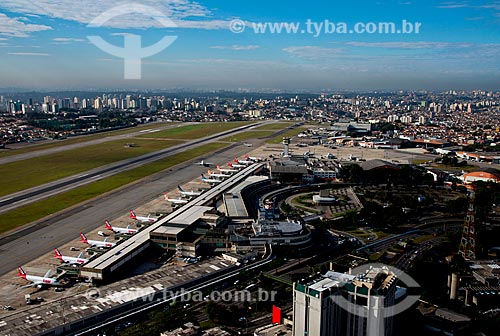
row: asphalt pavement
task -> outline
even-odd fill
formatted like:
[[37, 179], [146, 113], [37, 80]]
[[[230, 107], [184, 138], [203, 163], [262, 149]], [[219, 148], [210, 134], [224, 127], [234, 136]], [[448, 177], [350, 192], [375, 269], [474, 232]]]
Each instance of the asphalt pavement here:
[[[3, 275], [17, 267], [49, 252], [55, 247], [63, 245], [72, 240], [77, 241], [79, 233], [93, 230], [101, 226], [104, 219], [108, 218], [111, 220], [127, 214], [129, 209], [133, 209], [163, 194], [164, 191], [172, 190], [179, 184], [190, 181], [197, 177], [208, 169], [194, 164], [199, 159], [194, 159], [190, 161], [148, 177], [136, 183], [79, 205], [56, 215], [55, 217], [40, 221], [34, 225], [29, 226], [10, 235], [0, 238], [0, 257], [2, 261], [0, 265], [0, 275]], [[203, 157], [208, 161], [222, 164], [233, 158], [247, 153], [249, 149], [242, 144], [235, 144], [227, 148], [216, 152], [216, 154]]]

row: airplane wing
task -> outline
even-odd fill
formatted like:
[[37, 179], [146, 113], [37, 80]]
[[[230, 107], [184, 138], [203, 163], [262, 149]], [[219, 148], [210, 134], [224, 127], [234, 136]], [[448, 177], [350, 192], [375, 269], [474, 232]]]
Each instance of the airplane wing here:
[[51, 270], [49, 269], [44, 276], [45, 278], [49, 278], [51, 273]]
[[78, 257], [78, 259], [83, 258], [84, 252], [83, 251], [78, 255], [77, 259]]
[[35, 286], [42, 284], [41, 282], [33, 282], [33, 283], [19, 287], [21, 288], [24, 289], [22, 288], [27, 288]]

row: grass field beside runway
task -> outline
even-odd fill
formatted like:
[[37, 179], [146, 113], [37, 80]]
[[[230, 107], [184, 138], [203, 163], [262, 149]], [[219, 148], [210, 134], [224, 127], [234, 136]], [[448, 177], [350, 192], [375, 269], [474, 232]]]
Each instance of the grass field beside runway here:
[[[6, 195], [29, 188], [37, 186], [76, 174], [85, 172], [91, 169], [134, 157], [164, 149], [180, 144], [183, 141], [173, 140], [151, 140], [132, 138], [117, 140], [104, 143], [61, 152], [20, 161], [13, 162], [0, 165], [0, 175], [3, 182], [0, 191], [0, 196]], [[127, 147], [124, 145], [134, 143], [134, 147]]]
[[181, 123], [170, 123], [155, 123], [143, 125], [111, 131], [108, 131], [96, 134], [71, 137], [63, 140], [54, 140], [47, 142], [34, 143], [21, 148], [16, 149], [0, 150], [0, 158], [15, 155], [64, 146], [81, 143], [93, 140], [114, 136], [129, 134], [149, 129], [170, 126], [175, 127]]
[[[247, 122], [232, 122], [230, 123], [215, 123], [195, 124], [172, 128], [167, 130], [119, 140], [115, 140], [95, 145], [86, 146], [79, 148], [33, 158], [0, 165], [0, 174], [3, 187], [0, 191], [0, 196], [4, 196], [66, 177], [85, 172], [94, 168], [168, 148], [181, 143], [185, 140], [191, 140], [233, 129], [250, 123]], [[126, 147], [125, 144], [134, 144], [136, 147]], [[166, 139], [163, 135], [167, 135]]]
[[181, 163], [223, 148], [228, 145], [224, 143], [216, 142], [197, 147], [158, 161], [124, 172], [115, 175], [69, 191], [19, 208], [15, 210], [5, 213], [0, 216], [0, 234], [37, 220], [82, 202], [93, 198], [143, 178], [174, 166]]
[[277, 132], [273, 131], [246, 131], [241, 133], [237, 134], [221, 139], [221, 141], [234, 142], [239, 142], [254, 139], [262, 138], [270, 136]]
[[190, 140], [197, 139], [233, 129], [239, 127], [251, 124], [254, 122], [219, 122], [217, 123], [208, 123], [188, 125], [180, 127], [142, 135], [139, 137], [144, 138], [162, 138], [167, 139]]
[[268, 141], [265, 142], [268, 144], [278, 144], [282, 143], [283, 139], [283, 137], [287, 137], [292, 138], [296, 136], [306, 130], [306, 128], [299, 127], [297, 128], [288, 130], [288, 131], [278, 136], [268, 140]]

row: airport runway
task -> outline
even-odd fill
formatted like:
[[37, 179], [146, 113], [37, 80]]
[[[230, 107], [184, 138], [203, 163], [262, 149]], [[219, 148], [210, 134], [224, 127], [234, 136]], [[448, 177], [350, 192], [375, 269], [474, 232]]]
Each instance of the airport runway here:
[[[55, 247], [63, 245], [72, 240], [78, 241], [79, 232], [85, 232], [93, 230], [103, 225], [103, 221], [108, 218], [111, 220], [127, 214], [129, 209], [133, 209], [158, 197], [165, 191], [172, 190], [178, 185], [193, 180], [208, 169], [207, 168], [192, 164], [197, 160], [192, 160], [146, 178], [136, 183], [114, 192], [82, 204], [73, 209], [62, 212], [55, 217], [43, 220], [35, 225], [26, 228], [6, 237], [0, 238], [0, 257], [2, 261], [0, 265], [0, 276], [15, 269], [18, 265], [22, 265], [49, 252]], [[241, 156], [248, 153], [249, 149], [242, 144], [236, 143], [227, 148], [220, 150], [209, 156], [204, 158], [210, 162], [223, 164], [235, 156]], [[260, 141], [254, 140], [256, 147]]]
[[241, 132], [256, 125], [248, 125], [231, 130], [222, 132], [218, 134], [198, 139], [155, 152], [146, 154], [141, 156], [116, 162], [108, 165], [95, 168], [91, 170], [38, 186], [8, 195], [5, 195], [0, 201], [0, 214], [17, 208], [58, 194], [95, 181], [162, 159], [199, 146], [205, 143], [210, 143], [221, 137], [225, 137], [231, 134]]
[[[36, 150], [37, 145], [28, 146], [34, 150], [32, 152], [24, 153], [0, 158], [0, 164], [4, 164], [12, 162], [19, 161], [61, 152], [76, 149], [83, 147], [100, 144], [107, 142], [129, 138], [138, 136], [150, 132], [155, 132], [173, 128], [180, 127], [196, 123], [177, 123], [160, 127], [159, 127], [154, 123], [152, 123], [150, 128], [127, 134], [116, 135], [112, 135], [98, 139], [91, 140], [73, 144], [64, 145], [64, 140], [51, 140], [39, 142], [40, 145], [47, 143], [56, 142], [62, 145], [60, 146], [44, 149]], [[26, 144], [21, 144], [17, 145], [15, 144], [8, 147], [23, 148], [27, 148]], [[75, 138], [67, 138], [70, 139], [77, 139]], [[126, 130], [125, 128], [120, 130]]]

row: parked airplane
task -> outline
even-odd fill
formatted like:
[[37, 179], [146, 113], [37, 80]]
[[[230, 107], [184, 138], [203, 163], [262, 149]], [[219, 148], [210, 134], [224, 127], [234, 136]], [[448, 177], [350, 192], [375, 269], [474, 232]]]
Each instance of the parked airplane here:
[[132, 209], [131, 211], [130, 209], [130, 214], [129, 216], [130, 218], [141, 222], [150, 223], [156, 222], [159, 219], [156, 217], [152, 217], [149, 213], [147, 217], [143, 216], [137, 216]]
[[210, 170], [208, 170], [208, 174], [209, 176], [218, 178], [225, 179], [231, 177], [231, 175], [225, 174], [220, 174], [213, 172]]
[[243, 157], [247, 160], [250, 160], [255, 162], [259, 162], [263, 160], [262, 158], [258, 157], [252, 157], [248, 155], [246, 155]]
[[206, 183], [215, 184], [221, 183], [223, 182], [222, 180], [207, 178], [202, 174], [201, 175], [201, 180]]
[[178, 190], [180, 191], [181, 195], [188, 197], [194, 197], [199, 196], [203, 193], [201, 192], [196, 192], [192, 190], [193, 191], [186, 191], [180, 186], [178, 186]]
[[48, 270], [46, 274], [42, 277], [38, 276], [29, 275], [23, 270], [21, 266], [19, 266], [18, 269], [18, 276], [28, 281], [33, 282], [29, 285], [23, 286], [24, 287], [28, 287], [35, 286], [39, 288], [42, 288], [42, 286], [57, 286], [61, 285], [59, 281], [55, 278], [51, 278], [50, 276], [51, 270]]
[[115, 243], [107, 242], [107, 237], [104, 241], [88, 240], [84, 234], [80, 232], [81, 242], [90, 245], [93, 247], [106, 248], [111, 248], [115, 246], [116, 245]]
[[228, 162], [228, 165], [229, 167], [239, 169], [247, 167], [245, 165], [241, 165], [236, 162], [230, 163], [232, 162]]
[[213, 163], [205, 162], [203, 159], [202, 161], [195, 164], [203, 166], [207, 167], [210, 167], [212, 164]]
[[170, 198], [165, 191], [164, 196], [165, 200], [173, 204], [185, 204], [189, 202], [189, 201], [184, 199], [178, 198], [179, 199]]
[[113, 227], [108, 220], [105, 220], [105, 228], [112, 231], [116, 233], [125, 234], [134, 234], [138, 232], [140, 230], [136, 229], [132, 229], [131, 230], [130, 225], [125, 228]]
[[88, 262], [88, 259], [82, 258], [84, 252], [81, 252], [78, 257], [73, 257], [63, 256], [60, 251], [56, 248], [54, 250], [55, 254], [55, 258], [56, 258], [64, 262], [64, 263], [68, 263], [72, 265], [81, 265]]
[[240, 170], [234, 169], [227, 169], [221, 168], [218, 164], [217, 166], [217, 170], [223, 173], [236, 173]]
[[239, 160], [235, 157], [233, 161], [235, 163], [241, 164], [247, 166], [248, 166], [254, 163], [253, 161], [243, 160]]

